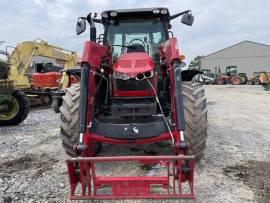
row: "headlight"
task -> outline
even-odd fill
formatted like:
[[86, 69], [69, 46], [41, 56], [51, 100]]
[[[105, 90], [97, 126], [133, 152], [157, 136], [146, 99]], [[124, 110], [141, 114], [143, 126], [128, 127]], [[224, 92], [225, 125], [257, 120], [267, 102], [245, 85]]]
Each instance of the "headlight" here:
[[159, 14], [160, 12], [160, 10], [158, 9], [154, 9], [153, 12], [155, 14]]
[[128, 80], [129, 78], [129, 76], [125, 73], [122, 74], [122, 79], [124, 80]]
[[161, 12], [161, 14], [165, 15], [166, 14], [169, 12], [165, 9], [162, 9]]
[[116, 79], [120, 79], [121, 75], [122, 74], [118, 72], [114, 72], [114, 76]]
[[149, 71], [144, 73], [145, 78], [149, 78], [153, 77], [154, 73], [154, 71]]
[[148, 71], [143, 73], [139, 73], [136, 77], [136, 80], [142, 80], [150, 78], [154, 76], [154, 71], [152, 70], [153, 71]]
[[108, 18], [108, 13], [103, 13], [100, 15], [104, 18]]
[[117, 16], [117, 12], [113, 11], [110, 13], [111, 18], [112, 17], [116, 17]]
[[114, 72], [114, 76], [116, 79], [127, 80], [130, 78], [126, 73]]

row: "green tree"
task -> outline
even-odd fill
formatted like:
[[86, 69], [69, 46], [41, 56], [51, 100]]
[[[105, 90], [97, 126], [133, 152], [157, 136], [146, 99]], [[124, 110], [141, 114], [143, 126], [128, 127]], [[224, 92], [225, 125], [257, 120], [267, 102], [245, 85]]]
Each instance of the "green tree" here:
[[194, 58], [195, 59], [191, 61], [189, 65], [189, 69], [194, 69], [199, 70], [200, 68], [200, 62], [201, 64], [200, 59], [204, 56], [197, 56]]

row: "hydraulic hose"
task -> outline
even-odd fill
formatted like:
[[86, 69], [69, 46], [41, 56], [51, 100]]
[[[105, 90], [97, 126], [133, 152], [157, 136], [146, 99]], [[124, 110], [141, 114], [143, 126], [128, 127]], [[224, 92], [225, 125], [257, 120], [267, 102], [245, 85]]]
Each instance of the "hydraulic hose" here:
[[79, 133], [85, 133], [86, 131], [86, 117], [87, 107], [88, 89], [88, 82], [89, 68], [86, 64], [82, 66], [81, 73], [80, 90], [80, 98], [79, 115]]
[[179, 131], [183, 131], [185, 130], [185, 126], [184, 109], [183, 101], [182, 88], [182, 84], [181, 69], [178, 61], [175, 61], [173, 65], [174, 83], [174, 84], [175, 104], [177, 121], [176, 120], [177, 127]]

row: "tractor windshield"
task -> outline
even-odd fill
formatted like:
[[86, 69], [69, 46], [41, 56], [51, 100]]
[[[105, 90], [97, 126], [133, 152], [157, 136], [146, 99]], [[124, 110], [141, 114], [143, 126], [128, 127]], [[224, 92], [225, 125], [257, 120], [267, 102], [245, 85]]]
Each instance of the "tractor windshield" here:
[[[113, 47], [113, 58], [116, 59], [121, 55], [128, 52], [131, 46], [135, 46], [140, 47], [140, 51], [148, 53], [154, 60], [158, 56], [159, 52], [159, 43], [166, 41], [166, 36], [164, 26], [162, 22], [156, 20], [138, 21], [129, 21], [131, 20], [126, 21], [122, 20], [116, 23], [113, 23], [107, 27], [107, 34], [106, 36], [108, 44]], [[121, 45], [124, 47], [118, 46], [112, 46], [115, 45]]]

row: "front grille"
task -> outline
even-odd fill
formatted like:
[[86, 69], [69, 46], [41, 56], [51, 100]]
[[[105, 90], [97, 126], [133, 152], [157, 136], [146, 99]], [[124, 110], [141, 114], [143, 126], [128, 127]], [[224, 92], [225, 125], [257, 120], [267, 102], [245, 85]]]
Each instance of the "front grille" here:
[[111, 105], [112, 113], [113, 116], [118, 117], [124, 116], [125, 117], [144, 116], [151, 116], [156, 114], [156, 108], [157, 110], [155, 98], [153, 97], [142, 97], [140, 98], [124, 98], [126, 99], [116, 98], [114, 99], [114, 103]]
[[[148, 84], [147, 80], [137, 80], [134, 78], [130, 78], [132, 79], [125, 80], [117, 79], [115, 80], [116, 90], [121, 91], [135, 91], [150, 90], [151, 88], [152, 87]], [[153, 78], [149, 79], [152, 84], [152, 79]]]

